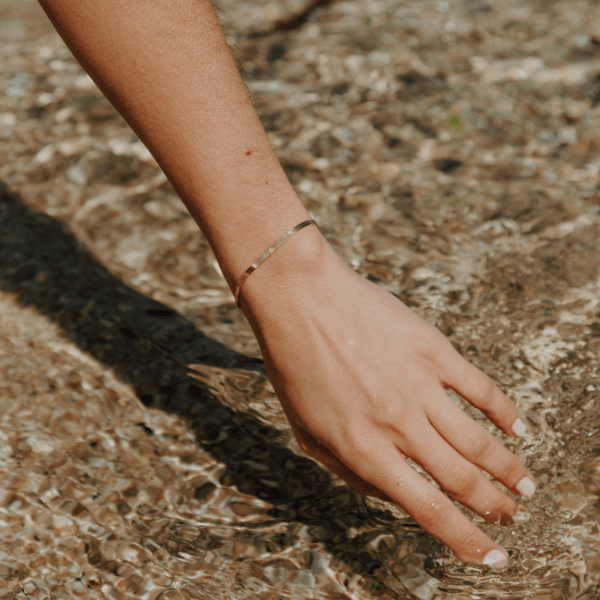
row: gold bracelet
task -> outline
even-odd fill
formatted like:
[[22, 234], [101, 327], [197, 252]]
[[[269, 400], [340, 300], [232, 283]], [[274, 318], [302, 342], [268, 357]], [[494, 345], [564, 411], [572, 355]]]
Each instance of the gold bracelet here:
[[311, 219], [298, 224], [284, 235], [247, 269], [242, 275], [236, 286], [234, 295], [236, 304], [240, 308], [239, 297], [241, 288], [247, 277], [278, 248], [300, 229], [309, 225], [313, 224], [319, 227], [316, 221]]

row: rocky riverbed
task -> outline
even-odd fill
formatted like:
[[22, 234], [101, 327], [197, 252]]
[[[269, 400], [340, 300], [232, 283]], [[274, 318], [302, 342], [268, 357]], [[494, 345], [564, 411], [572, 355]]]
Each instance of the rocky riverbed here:
[[265, 374], [258, 345], [224, 281], [207, 242], [147, 150], [70, 54], [35, 1], [0, 0], [0, 557], [0, 598], [233, 599], [259, 598], [584, 600], [600, 595], [600, 243], [600, 5], [592, 0], [338, 1], [223, 2], [220, 15], [250, 94], [281, 162], [302, 201], [345, 263], [399, 298], [448, 337], [461, 354], [491, 376], [516, 404], [530, 429], [522, 440], [509, 439], [458, 396], [453, 399], [520, 457], [537, 478], [538, 492], [527, 504], [532, 518], [507, 527], [480, 525], [512, 555], [503, 573], [461, 563], [396, 507], [358, 495], [300, 450]]

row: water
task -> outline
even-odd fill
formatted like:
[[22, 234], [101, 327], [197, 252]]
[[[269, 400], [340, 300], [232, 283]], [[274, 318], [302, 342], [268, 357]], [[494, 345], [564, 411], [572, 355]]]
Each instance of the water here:
[[[534, 343], [522, 346], [532, 359], [549, 362], [549, 377], [531, 377], [510, 391], [530, 429], [521, 440], [503, 439], [536, 476], [538, 492], [526, 503], [532, 518], [506, 527], [479, 525], [510, 552], [510, 565], [500, 573], [454, 560], [448, 551], [392, 505], [358, 495], [301, 452], [295, 442], [267, 379], [261, 372], [202, 366], [189, 367], [189, 379], [198, 385], [171, 395], [169, 410], [147, 408], [105, 368], [69, 344], [53, 341], [56, 328], [35, 314], [27, 314], [27, 332], [13, 342], [15, 351], [0, 353], [0, 368], [13, 376], [8, 390], [22, 389], [20, 397], [4, 392], [2, 408], [1, 536], [3, 541], [0, 567], [10, 590], [21, 588], [42, 599], [46, 590], [67, 598], [86, 591], [119, 598], [528, 598], [580, 598], [577, 594], [598, 583], [599, 566], [597, 493], [600, 465], [596, 440], [598, 421], [597, 390], [592, 382], [595, 358], [576, 365], [577, 358], [543, 344], [543, 354], [533, 354]], [[3, 322], [18, 323], [19, 308], [3, 299]], [[49, 346], [32, 357], [18, 352], [19, 347], [29, 348], [30, 338], [40, 347]], [[476, 420], [494, 430], [482, 415], [454, 396]], [[180, 406], [192, 392], [198, 403]], [[177, 411], [185, 411], [192, 424], [186, 424]], [[18, 373], [33, 370], [22, 383]], [[54, 368], [45, 363], [51, 355], [53, 349]]]
[[[153, 163], [99, 92], [93, 88], [32, 3], [1, 2], [3, 89], [14, 88], [16, 74], [34, 73], [18, 93], [0, 97], [0, 176], [17, 196], [0, 195], [0, 598], [231, 599], [435, 599], [590, 600], [600, 595], [598, 492], [600, 485], [600, 328], [598, 171], [600, 128], [594, 74], [600, 70], [592, 29], [600, 22], [599, 7], [591, 2], [495, 3], [422, 2], [336, 3], [319, 8], [300, 29], [251, 38], [252, 26], [275, 19], [266, 5], [226, 5], [255, 95], [256, 105], [294, 187], [345, 264], [397, 296], [446, 335], [462, 355], [493, 378], [517, 405], [529, 429], [522, 439], [508, 438], [455, 393], [451, 398], [513, 451], [535, 475], [538, 489], [532, 499], [520, 499], [532, 516], [508, 526], [478, 525], [510, 553], [509, 567], [500, 572], [461, 563], [397, 507], [358, 495], [300, 450], [264, 372], [257, 343], [218, 271], [205, 240]], [[267, 61], [272, 44], [290, 42], [284, 60]], [[110, 191], [111, 202], [86, 203]], [[457, 113], [463, 129], [445, 125]], [[69, 229], [91, 253], [79, 249]]]

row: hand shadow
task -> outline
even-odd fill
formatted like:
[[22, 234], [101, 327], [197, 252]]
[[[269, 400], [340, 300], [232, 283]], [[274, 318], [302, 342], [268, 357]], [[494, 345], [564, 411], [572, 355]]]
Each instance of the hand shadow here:
[[[386, 530], [396, 535], [419, 538], [429, 546], [428, 555], [438, 543], [413, 523], [399, 522], [391, 512], [367, 506], [363, 497], [346, 486], [335, 486], [329, 472], [311, 459], [297, 455], [283, 444], [281, 431], [266, 425], [250, 414], [235, 411], [221, 403], [204, 384], [189, 376], [188, 365], [194, 363], [234, 370], [239, 369], [254, 371], [266, 376], [263, 360], [237, 353], [199, 331], [193, 323], [169, 307], [139, 293], [110, 273], [69, 231], [68, 225], [28, 207], [0, 181], [0, 289], [15, 294], [21, 306], [30, 306], [58, 324], [71, 342], [111, 369], [120, 380], [132, 386], [140, 400], [147, 406], [174, 413], [183, 418], [194, 432], [200, 447], [226, 466], [221, 478], [222, 485], [235, 485], [239, 491], [273, 504], [266, 514], [274, 519], [308, 524], [320, 530], [318, 539], [330, 553], [346, 563], [356, 574], [371, 575], [382, 568], [394, 581], [388, 581], [394, 589], [400, 584], [381, 561], [382, 557], [367, 546], [368, 540]], [[349, 528], [361, 528], [369, 524], [368, 533], [351, 538]]]

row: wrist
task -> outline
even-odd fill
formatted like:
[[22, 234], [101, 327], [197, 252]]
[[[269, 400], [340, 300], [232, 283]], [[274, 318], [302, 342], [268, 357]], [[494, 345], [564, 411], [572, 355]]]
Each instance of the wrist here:
[[261, 315], [267, 315], [278, 307], [288, 306], [291, 301], [300, 297], [307, 288], [321, 280], [329, 261], [339, 259], [318, 228], [312, 224], [298, 231], [276, 250], [254, 271], [246, 279], [240, 291], [240, 307], [250, 322]]

